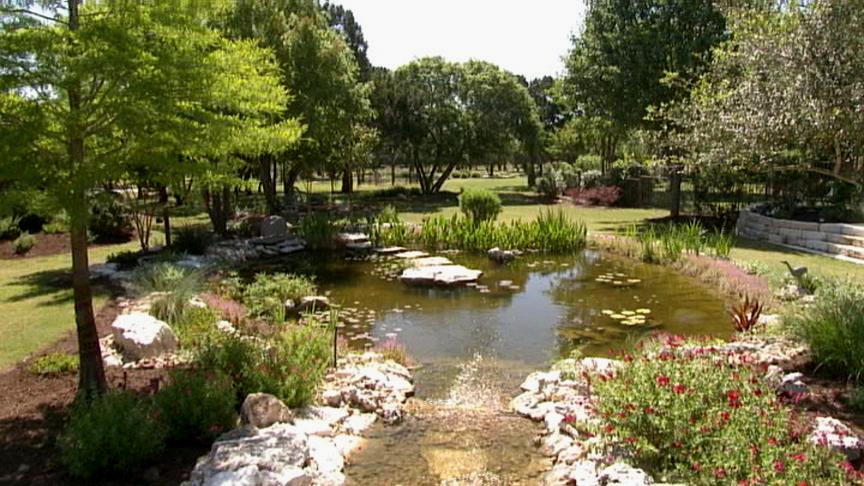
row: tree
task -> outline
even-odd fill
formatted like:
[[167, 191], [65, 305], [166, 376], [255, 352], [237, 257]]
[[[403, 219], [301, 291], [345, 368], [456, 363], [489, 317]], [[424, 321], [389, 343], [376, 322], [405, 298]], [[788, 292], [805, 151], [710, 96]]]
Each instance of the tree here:
[[864, 78], [864, 4], [839, 0], [821, 0], [808, 3], [733, 10], [730, 16], [732, 39], [718, 51], [711, 68], [694, 90], [690, 99], [668, 110], [670, 119], [685, 128], [673, 142], [696, 167], [722, 167], [729, 171], [744, 170], [775, 174], [792, 171], [830, 179], [860, 189], [864, 183]]
[[[598, 124], [605, 129], [601, 139], [603, 171], [613, 162], [619, 141], [632, 129], [656, 129], [659, 121], [645, 118], [649, 107], [657, 107], [685, 97], [689, 91], [688, 83], [696, 79], [710, 60], [711, 49], [726, 38], [725, 18], [713, 0], [588, 0], [588, 7], [582, 32], [573, 38], [573, 47], [566, 61], [567, 72], [566, 85], [572, 108], [578, 113], [606, 123]], [[680, 186], [679, 168], [671, 167], [672, 186]], [[673, 204], [673, 216], [677, 216], [677, 204]], [[685, 82], [669, 83], [671, 77]], [[667, 156], [661, 148], [660, 158]]]
[[335, 29], [343, 34], [348, 45], [354, 54], [355, 59], [358, 67], [358, 79], [363, 82], [368, 82], [371, 78], [372, 66], [367, 56], [368, 44], [365, 39], [360, 25], [356, 22], [352, 11], [344, 9], [342, 6], [325, 2], [322, 8], [328, 15], [329, 23], [330, 27]]
[[272, 50], [279, 65], [282, 85], [293, 95], [286, 107], [285, 116], [300, 119], [306, 127], [302, 142], [276, 157], [265, 157], [260, 160], [260, 173], [268, 203], [275, 202], [275, 179], [269, 176], [274, 165], [281, 165], [284, 192], [286, 196], [293, 193], [295, 181], [302, 173], [325, 168], [345, 150], [341, 145], [351, 140], [354, 125], [361, 122], [369, 114], [365, 88], [357, 80], [357, 65], [353, 54], [341, 32], [329, 27], [328, 19], [315, 0], [237, 0], [231, 12], [223, 21], [222, 28], [232, 38], [251, 39]]
[[[0, 167], [2, 174], [43, 190], [69, 213], [75, 311], [79, 350], [79, 394], [84, 397], [106, 390], [106, 383], [92, 305], [88, 266], [87, 233], [89, 201], [97, 188], [127, 176], [143, 164], [157, 174], [178, 161], [177, 154], [189, 154], [182, 159], [194, 164], [201, 156], [243, 151], [246, 147], [232, 144], [256, 129], [259, 116], [278, 111], [279, 100], [263, 103], [249, 90], [271, 93], [272, 80], [261, 72], [267, 70], [266, 57], [255, 46], [229, 43], [206, 25], [207, 16], [224, 9], [222, 2], [89, 2], [82, 6], [80, 0], [67, 0], [64, 9], [50, 3], [35, 12], [28, 1], [4, 2], [1, 10], [3, 30], [0, 35]], [[294, 120], [279, 128], [286, 144], [297, 138], [298, 126]], [[248, 56], [252, 61], [234, 64]]]

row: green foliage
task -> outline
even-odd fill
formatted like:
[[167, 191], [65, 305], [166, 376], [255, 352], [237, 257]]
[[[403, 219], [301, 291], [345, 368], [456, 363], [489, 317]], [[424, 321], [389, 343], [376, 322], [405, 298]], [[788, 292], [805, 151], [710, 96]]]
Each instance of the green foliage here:
[[[184, 349], [197, 349], [205, 345], [210, 341], [220, 336], [221, 332], [215, 325], [219, 318], [214, 311], [207, 307], [200, 307], [187, 304], [179, 313], [166, 315], [167, 320], [154, 313], [156, 317], [169, 323], [176, 334], [180, 345]], [[151, 311], [155, 311], [156, 305], [164, 300], [154, 302]]]
[[164, 424], [168, 440], [177, 443], [202, 443], [207, 444], [219, 435], [233, 428], [237, 424], [236, 399], [233, 382], [227, 377], [216, 374], [193, 371], [181, 371], [170, 374], [170, 384], [160, 389], [154, 399], [160, 423]]
[[508, 223], [498, 223], [491, 221], [476, 223], [466, 218], [455, 215], [450, 218], [442, 217], [425, 219], [419, 229], [414, 231], [402, 225], [396, 225], [389, 228], [378, 228], [371, 236], [376, 245], [384, 244], [393, 245], [418, 245], [432, 250], [453, 249], [482, 252], [494, 247], [523, 250], [530, 249], [552, 253], [572, 253], [583, 249], [586, 243], [587, 231], [583, 223], [571, 221], [562, 211], [544, 210], [533, 220], [526, 223], [521, 221], [512, 221]]
[[459, 194], [459, 206], [464, 215], [472, 221], [476, 223], [490, 221], [494, 221], [502, 210], [500, 197], [491, 191], [483, 189], [469, 189]]
[[386, 204], [375, 216], [375, 222], [380, 223], [398, 224], [400, 220], [398, 213], [398, 211], [395, 206], [391, 204]]
[[857, 285], [849, 282], [829, 282], [820, 287], [812, 304], [802, 309], [794, 310], [783, 318], [789, 330], [807, 343], [813, 359], [819, 369], [834, 376], [851, 378], [860, 381], [864, 376], [864, 289]]
[[543, 173], [537, 182], [537, 191], [549, 199], [555, 199], [562, 194], [566, 188], [563, 176], [559, 171], [555, 170], [554, 166], [547, 164], [543, 166]]
[[117, 265], [120, 270], [130, 270], [137, 267], [139, 263], [140, 252], [128, 250], [110, 254], [106, 260], [109, 263], [113, 263]]
[[241, 301], [252, 316], [266, 319], [273, 323], [280, 323], [285, 321], [285, 302], [290, 299], [297, 303], [302, 297], [314, 295], [316, 287], [312, 278], [301, 275], [282, 273], [269, 274], [259, 273], [255, 275], [254, 280], [245, 286], [242, 291]]
[[47, 234], [59, 234], [69, 232], [70, 223], [68, 213], [65, 211], [60, 211], [50, 216], [50, 221], [43, 226], [42, 231]]
[[864, 388], [857, 386], [849, 394], [847, 402], [850, 407], [854, 410], [858, 412], [864, 412]]
[[403, 366], [410, 366], [412, 362], [404, 345], [403, 345], [394, 339], [388, 339], [375, 344], [371, 351], [381, 354], [384, 360], [391, 360]]
[[25, 232], [16, 238], [12, 244], [14, 252], [18, 255], [22, 255], [28, 253], [32, 249], [36, 242], [36, 239], [34, 235]]
[[331, 334], [326, 328], [313, 321], [290, 326], [285, 332], [266, 340], [231, 336], [219, 341], [213, 341], [200, 352], [196, 360], [201, 370], [223, 374], [232, 379], [238, 397], [244, 397], [250, 393], [263, 392], [275, 395], [290, 407], [300, 407], [310, 403], [332, 359], [330, 346]]
[[71, 412], [68, 424], [58, 440], [61, 460], [72, 476], [85, 479], [118, 475], [127, 475], [142, 468], [152, 461], [164, 449], [165, 430], [156, 418], [151, 400], [126, 392], [110, 392], [79, 403]]
[[190, 296], [201, 288], [203, 277], [201, 272], [167, 262], [159, 262], [140, 267], [134, 272], [132, 284], [135, 291], [138, 295], [144, 295], [154, 292], [166, 292]]
[[327, 249], [333, 246], [336, 232], [336, 228], [328, 215], [324, 213], [309, 213], [300, 221], [299, 230], [300, 234], [306, 242], [308, 247], [315, 249]]
[[640, 256], [643, 261], [651, 263], [669, 263], [678, 261], [686, 253], [698, 256], [704, 252], [706, 248], [711, 250], [714, 255], [720, 258], [727, 258], [734, 244], [733, 237], [723, 231], [708, 233], [699, 222], [694, 221], [683, 225], [667, 224], [649, 226], [638, 233], [634, 227], [630, 231], [630, 236], [638, 239], [641, 247]]
[[793, 413], [777, 398], [773, 386], [762, 379], [761, 373], [745, 364], [733, 363], [709, 344], [692, 343], [693, 351], [680, 352], [682, 341], [669, 337], [666, 346], [649, 346], [645, 353], [632, 359], [612, 375], [593, 380], [596, 411], [602, 421], [597, 431], [631, 453], [635, 463], [667, 481], [694, 484], [737, 484], [742, 481], [766, 484], [842, 484], [848, 478], [841, 467], [842, 455], [828, 448], [810, 444], [806, 439], [804, 418]]
[[96, 243], [111, 243], [128, 241], [132, 237], [133, 227], [129, 214], [118, 196], [112, 193], [103, 193], [92, 202], [88, 228]]
[[71, 374], [77, 372], [79, 363], [79, 359], [77, 355], [57, 352], [42, 356], [34, 360], [28, 367], [28, 371], [35, 374], [42, 375], [50, 375]]
[[11, 240], [17, 238], [21, 233], [18, 225], [20, 218], [12, 216], [6, 216], [4, 217], [0, 217], [0, 240]]
[[194, 255], [204, 255], [213, 238], [211, 233], [206, 227], [198, 226], [185, 226], [177, 229], [173, 235], [171, 247], [178, 252]]

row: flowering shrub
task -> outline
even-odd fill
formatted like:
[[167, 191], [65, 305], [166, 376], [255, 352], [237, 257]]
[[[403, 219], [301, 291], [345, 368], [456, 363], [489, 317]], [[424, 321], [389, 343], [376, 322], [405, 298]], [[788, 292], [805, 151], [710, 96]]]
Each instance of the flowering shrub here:
[[759, 370], [733, 356], [721, 355], [714, 347], [693, 347], [682, 353], [680, 339], [669, 338], [661, 347], [654, 343], [639, 357], [627, 357], [628, 364], [615, 375], [602, 377], [594, 383], [596, 411], [602, 422], [600, 432], [632, 452], [638, 465], [667, 480], [692, 484], [796, 484], [800, 485], [841, 484], [857, 477], [839, 453], [807, 443], [805, 435], [808, 426], [804, 420], [790, 411], [778, 398], [771, 386], [763, 381]]
[[612, 206], [617, 202], [620, 196], [620, 188], [616, 186], [599, 186], [583, 189], [576, 188], [567, 190], [567, 194], [572, 200], [574, 204], [596, 206]]
[[178, 443], [208, 442], [236, 425], [237, 415], [235, 411], [235, 397], [232, 381], [226, 377], [213, 373], [183, 371], [171, 374], [171, 383], [156, 394], [155, 401], [160, 421], [165, 427], [169, 440]]

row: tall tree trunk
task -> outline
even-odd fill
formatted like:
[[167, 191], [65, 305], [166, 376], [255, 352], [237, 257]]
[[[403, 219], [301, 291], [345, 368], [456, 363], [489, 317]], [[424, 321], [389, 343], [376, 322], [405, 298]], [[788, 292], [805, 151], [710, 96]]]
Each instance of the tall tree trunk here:
[[341, 184], [341, 193], [345, 194], [349, 194], [353, 192], [354, 182], [353, 172], [347, 167], [342, 173]]
[[277, 213], [279, 208], [276, 193], [276, 184], [271, 175], [272, 157], [268, 155], [261, 155], [258, 160], [260, 181], [263, 188], [266, 206], [268, 215], [271, 215]]
[[396, 162], [395, 157], [394, 155], [391, 165], [391, 186], [395, 186], [396, 184]]
[[670, 169], [670, 179], [669, 202], [670, 215], [673, 219], [677, 219], [680, 215], [681, 199], [681, 186], [682, 180], [681, 171], [679, 166], [672, 166]]
[[[72, 190], [72, 200], [70, 206], [70, 242], [72, 257], [72, 282], [79, 355], [79, 374], [78, 397], [87, 399], [107, 391], [107, 385], [92, 302], [92, 290], [90, 285], [89, 272], [87, 227], [88, 211], [86, 188], [79, 187]], [[85, 156], [85, 147], [83, 131], [81, 124], [81, 86], [79, 81], [73, 80], [68, 89], [69, 119], [67, 152], [72, 170], [83, 167]], [[67, 0], [69, 16], [68, 27], [71, 32], [77, 31], [79, 26], [78, 4], [80, 0]], [[70, 41], [74, 53], [76, 49], [74, 35]]]
[[167, 188], [165, 185], [161, 185], [159, 189], [159, 202], [162, 207], [164, 229], [165, 237], [165, 247], [170, 246], [172, 242], [170, 219], [170, 215], [169, 200]]

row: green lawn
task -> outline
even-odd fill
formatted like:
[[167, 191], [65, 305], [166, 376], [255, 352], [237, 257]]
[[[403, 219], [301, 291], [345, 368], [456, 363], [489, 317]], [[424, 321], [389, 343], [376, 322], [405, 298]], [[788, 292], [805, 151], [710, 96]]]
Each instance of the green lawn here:
[[[75, 328], [70, 278], [71, 257], [67, 254], [17, 260], [0, 260], [0, 316], [0, 334], [3, 338], [0, 342], [0, 369], [4, 369], [59, 338], [66, 332]], [[90, 258], [93, 263], [103, 262], [110, 253], [136, 248], [138, 243], [132, 242], [123, 245], [105, 246], [91, 249]], [[97, 309], [103, 305], [107, 296], [102, 288], [96, 287], [94, 291], [94, 308]]]
[[[0, 343], [0, 369], [6, 368], [61, 337], [64, 332], [74, 329], [74, 317], [68, 278], [70, 263], [69, 254], [20, 260], [5, 260], [0, 263], [0, 316], [0, 332], [5, 337]], [[590, 208], [550, 204], [528, 189], [525, 177], [504, 177], [497, 178], [451, 179], [444, 185], [445, 195], [396, 201], [402, 220], [419, 223], [424, 218], [437, 215], [449, 216], [459, 210], [455, 194], [467, 187], [481, 187], [497, 192], [505, 205], [500, 220], [530, 219], [545, 208], [560, 208], [573, 218], [585, 222], [591, 232], [617, 233], [629, 225], [667, 216], [669, 211], [661, 209]], [[735, 261], [759, 262], [770, 271], [772, 278], [779, 279], [787, 272], [780, 262], [787, 259], [794, 266], [807, 266], [811, 274], [848, 277], [864, 281], [864, 265], [858, 265], [751, 240], [739, 240], [731, 255]], [[190, 207], [171, 219], [174, 227], [192, 224], [208, 224], [206, 213]], [[110, 253], [137, 248], [137, 241], [125, 244], [91, 249], [90, 256], [93, 263], [103, 262]], [[364, 202], [374, 190], [391, 188], [389, 182], [381, 185], [361, 185], [350, 200]], [[302, 185], [303, 191], [311, 187], [313, 193], [330, 194], [330, 183], [325, 181], [318, 181]], [[98, 309], [107, 296], [98, 288], [94, 304]], [[158, 228], [154, 235], [153, 244], [163, 240]], [[334, 194], [334, 198], [344, 200], [346, 196]]]

